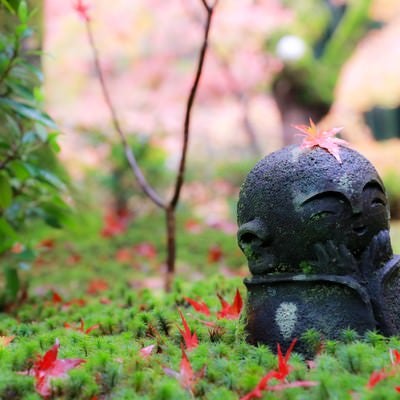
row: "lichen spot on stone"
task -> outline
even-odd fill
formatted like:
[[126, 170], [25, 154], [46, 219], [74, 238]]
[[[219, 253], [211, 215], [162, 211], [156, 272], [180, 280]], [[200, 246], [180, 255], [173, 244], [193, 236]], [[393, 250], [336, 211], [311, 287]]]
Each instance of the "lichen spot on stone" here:
[[297, 320], [297, 307], [295, 303], [291, 302], [282, 302], [276, 311], [275, 320], [277, 324], [284, 339], [290, 339], [294, 330]]

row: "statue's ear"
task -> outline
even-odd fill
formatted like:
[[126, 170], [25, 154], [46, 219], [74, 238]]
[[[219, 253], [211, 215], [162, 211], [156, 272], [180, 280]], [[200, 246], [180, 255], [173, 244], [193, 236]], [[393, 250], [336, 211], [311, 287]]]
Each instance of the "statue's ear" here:
[[269, 247], [272, 241], [272, 237], [265, 222], [258, 218], [256, 218], [240, 226], [237, 234], [238, 244], [248, 260], [250, 269], [253, 274], [261, 273], [265, 272], [272, 267], [272, 255]]

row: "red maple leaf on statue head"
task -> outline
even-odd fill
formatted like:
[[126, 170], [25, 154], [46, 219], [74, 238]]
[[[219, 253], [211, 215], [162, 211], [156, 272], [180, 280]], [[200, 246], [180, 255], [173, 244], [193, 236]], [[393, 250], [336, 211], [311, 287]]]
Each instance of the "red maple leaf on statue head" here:
[[311, 126], [301, 125], [293, 125], [294, 128], [302, 132], [302, 133], [298, 135], [305, 136], [301, 144], [301, 149], [310, 149], [314, 147], [320, 147], [326, 150], [331, 154], [341, 163], [341, 160], [339, 152], [339, 146], [348, 146], [348, 144], [345, 140], [333, 137], [343, 129], [342, 127], [338, 128], [333, 128], [327, 131], [320, 131], [314, 123], [310, 117], [309, 121]]

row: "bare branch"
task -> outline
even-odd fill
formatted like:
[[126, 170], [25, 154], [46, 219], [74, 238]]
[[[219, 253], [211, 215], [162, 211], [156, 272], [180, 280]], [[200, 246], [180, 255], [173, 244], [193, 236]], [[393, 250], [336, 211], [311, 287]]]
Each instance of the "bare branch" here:
[[138, 164], [135, 156], [127, 141], [126, 135], [122, 129], [114, 106], [107, 87], [104, 75], [101, 68], [98, 52], [94, 39], [89, 20], [85, 20], [85, 24], [91, 50], [92, 50], [95, 68], [98, 76], [103, 96], [107, 106], [110, 112], [113, 126], [119, 136], [123, 146], [126, 157], [138, 183], [143, 192], [160, 208], [165, 209], [166, 205], [165, 202], [151, 186], [147, 182]]
[[207, 2], [206, 0], [201, 0], [201, 1], [208, 12], [210, 11], [210, 7]]
[[201, 1], [207, 10], [207, 17], [205, 26], [202, 46], [200, 50], [197, 66], [195, 77], [187, 100], [183, 133], [183, 145], [179, 167], [174, 192], [168, 207], [175, 209], [178, 202], [181, 190], [184, 180], [185, 170], [190, 128], [191, 114], [192, 109], [197, 92], [202, 73], [206, 54], [208, 46], [208, 41], [215, 4], [211, 7], [207, 4], [206, 0], [201, 0]]

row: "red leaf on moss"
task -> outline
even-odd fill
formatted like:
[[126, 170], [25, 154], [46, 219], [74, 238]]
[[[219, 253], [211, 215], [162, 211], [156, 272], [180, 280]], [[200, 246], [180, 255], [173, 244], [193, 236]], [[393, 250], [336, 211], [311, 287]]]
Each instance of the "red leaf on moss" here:
[[2, 347], [6, 347], [14, 340], [15, 336], [0, 336], [0, 350]]
[[198, 302], [188, 297], [185, 297], [185, 299], [196, 311], [205, 315], [210, 316], [210, 311], [207, 305], [203, 302]]
[[94, 330], [99, 328], [101, 326], [98, 324], [93, 325], [88, 328], [85, 329], [84, 325], [84, 321], [82, 318], [80, 321], [80, 326], [75, 328], [68, 323], [64, 323], [64, 327], [68, 329], [72, 329], [83, 333], [88, 334]]
[[194, 372], [190, 362], [182, 346], [182, 356], [179, 373], [168, 368], [164, 368], [164, 372], [168, 375], [173, 377], [177, 379], [180, 383], [182, 387], [192, 393], [193, 393], [194, 388], [198, 381], [204, 376], [205, 368], [204, 366], [199, 372]]
[[378, 371], [373, 371], [370, 376], [367, 385], [366, 383], [366, 387], [369, 389], [371, 389], [374, 387], [381, 381], [387, 378], [389, 376], [388, 375], [383, 369]]
[[185, 344], [186, 350], [190, 350], [198, 346], [198, 339], [196, 333], [192, 334], [190, 329], [185, 318], [184, 317], [181, 311], [179, 309], [179, 313], [181, 317], [184, 329], [178, 328], [181, 334]]
[[73, 252], [68, 257], [66, 261], [68, 265], [74, 265], [80, 262], [82, 258], [80, 254]]
[[325, 149], [337, 159], [340, 164], [341, 160], [339, 152], [339, 146], [348, 146], [348, 142], [344, 140], [333, 137], [338, 133], [344, 128], [333, 128], [328, 131], [319, 131], [314, 123], [310, 117], [309, 121], [311, 126], [301, 125], [293, 125], [294, 128], [302, 132], [300, 135], [304, 136], [303, 142], [301, 144], [301, 148], [307, 148], [320, 147]]
[[11, 253], [15, 254], [19, 254], [23, 252], [25, 248], [24, 245], [19, 242], [15, 242], [17, 243], [14, 243], [10, 250]]
[[263, 396], [262, 391], [266, 391], [268, 383], [272, 378], [276, 378], [277, 372], [275, 371], [269, 371], [259, 382], [255, 388], [250, 392], [241, 398], [240, 400], [250, 400], [254, 398], [260, 398]]
[[294, 339], [290, 345], [285, 355], [283, 356], [279, 343], [277, 346], [278, 360], [278, 366], [277, 370], [270, 371], [262, 378], [254, 389], [245, 396], [240, 399], [243, 400], [250, 400], [254, 398], [262, 398], [262, 391], [268, 391], [266, 390], [276, 391], [283, 390], [288, 388], [297, 387], [309, 387], [317, 385], [317, 382], [309, 381], [297, 381], [289, 383], [284, 383], [272, 386], [268, 386], [270, 379], [275, 379], [281, 382], [285, 382], [286, 379], [291, 370], [291, 367], [288, 363], [293, 349], [298, 339]]
[[147, 242], [143, 242], [134, 246], [134, 251], [139, 255], [147, 259], [153, 259], [157, 256], [157, 252], [155, 247], [151, 244]]
[[147, 358], [152, 354], [153, 350], [156, 345], [155, 344], [151, 344], [153, 345], [150, 345], [141, 349], [139, 352], [139, 353], [143, 358]]
[[51, 388], [50, 383], [52, 378], [63, 378], [67, 377], [67, 372], [72, 369], [87, 361], [80, 359], [57, 359], [60, 344], [57, 338], [55, 345], [45, 353], [43, 357], [39, 356], [38, 357], [33, 367], [27, 374], [35, 376], [35, 390], [44, 398], [51, 396]]
[[92, 295], [97, 294], [100, 292], [107, 290], [109, 287], [108, 283], [105, 280], [101, 279], [94, 279], [90, 281], [87, 289], [87, 293]]
[[392, 365], [396, 365], [400, 364], [400, 352], [396, 349], [390, 349], [389, 352]]
[[56, 240], [48, 238], [50, 239], [43, 239], [43, 240], [39, 242], [38, 247], [44, 249], [50, 250], [54, 248], [55, 244], [55, 241]]
[[73, 299], [67, 302], [62, 305], [62, 309], [65, 310], [74, 305], [76, 305], [80, 307], [82, 307], [86, 305], [86, 300], [85, 300], [81, 298], [75, 298], [77, 299]]
[[52, 291], [52, 302], [55, 304], [62, 303], [63, 301], [62, 297], [55, 291]]
[[90, 19], [90, 17], [88, 13], [89, 9], [89, 5], [86, 4], [82, 1], [84, 0], [76, 0], [73, 6], [73, 7], [80, 17], [84, 19], [85, 21], [89, 21]]
[[217, 294], [218, 297], [221, 303], [222, 308], [217, 314], [218, 319], [226, 318], [227, 319], [235, 319], [239, 318], [243, 305], [243, 301], [241, 296], [239, 290], [237, 289], [234, 300], [233, 300], [232, 304], [230, 304], [226, 301], [225, 301], [221, 295]]
[[128, 221], [127, 215], [121, 215], [114, 212], [109, 212], [111, 213], [106, 214], [103, 221], [103, 227], [101, 231], [101, 235], [105, 238], [110, 238], [121, 234], [126, 232]]
[[222, 258], [223, 257], [223, 253], [221, 247], [218, 245], [214, 245], [210, 247], [208, 251], [208, 262], [211, 263], [215, 263], [219, 262]]
[[281, 351], [280, 344], [277, 345], [278, 359], [278, 371], [279, 375], [278, 379], [280, 380], [284, 380], [290, 372], [291, 371], [291, 367], [288, 363], [292, 352], [295, 345], [297, 341], [296, 337], [290, 345], [285, 355], [286, 356], [283, 356]]
[[133, 258], [132, 249], [127, 247], [122, 247], [116, 251], [115, 258], [115, 260], [121, 263], [127, 263], [131, 262]]
[[190, 233], [195, 234], [201, 233], [204, 229], [204, 227], [197, 221], [193, 219], [190, 219], [185, 222], [185, 230]]

